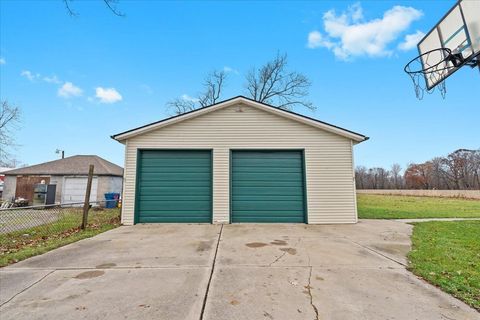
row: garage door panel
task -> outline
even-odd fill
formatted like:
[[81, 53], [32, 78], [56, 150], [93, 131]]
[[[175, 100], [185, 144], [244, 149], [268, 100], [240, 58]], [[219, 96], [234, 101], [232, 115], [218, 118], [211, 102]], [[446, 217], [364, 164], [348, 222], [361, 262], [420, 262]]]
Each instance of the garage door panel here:
[[232, 222], [305, 222], [304, 215], [304, 206], [303, 156], [301, 151], [232, 151]]
[[296, 173], [286, 172], [280, 173], [272, 172], [265, 173], [257, 172], [236, 172], [232, 174], [232, 178], [235, 182], [244, 181], [249, 181], [253, 183], [255, 182], [272, 181], [291, 181], [296, 182], [301, 181], [302, 175], [301, 173]]
[[[75, 203], [84, 202], [85, 198], [88, 178], [86, 177], [65, 177], [63, 184], [61, 203]], [[97, 201], [97, 195], [98, 179], [97, 177], [93, 177], [92, 181], [90, 197], [91, 202]]]
[[259, 186], [242, 186], [236, 185], [235, 190], [236, 190], [234, 194], [232, 194], [234, 198], [238, 196], [253, 195], [278, 195], [282, 196], [286, 194], [292, 196], [298, 196], [298, 195], [303, 197], [303, 190], [295, 186], [290, 187], [278, 186], [278, 185], [267, 188]]
[[[151, 160], [166, 160], [168, 159], [177, 161], [180, 159], [203, 159], [210, 160], [210, 151], [206, 150], [161, 150], [154, 149], [150, 150], [141, 150], [142, 156], [142, 160], [150, 161]], [[183, 152], [181, 158], [178, 156]], [[161, 152], [161, 157], [159, 157], [159, 152]]]
[[[177, 215], [173, 216], [167, 216], [163, 217], [161, 222], [166, 223], [204, 223], [206, 218], [203, 216], [190, 216], [192, 215], [184, 216], [180, 216]], [[146, 217], [142, 217], [142, 223], [158, 223], [158, 216], [148, 216]]]
[[175, 151], [157, 150], [144, 150], [139, 153], [138, 166], [138, 188], [136, 212], [137, 212], [138, 222], [146, 223], [161, 222], [176, 222], [197, 223], [212, 222], [212, 195], [211, 152], [203, 150], [179, 150]]
[[[139, 192], [140, 197], [145, 196], [148, 192], [152, 192], [159, 196], [169, 196], [171, 195], [176, 196], [180, 195], [181, 197], [183, 191], [189, 195], [200, 195], [207, 196], [211, 195], [211, 191], [205, 189], [208, 189], [202, 186], [186, 187], [182, 186], [178, 187], [157, 187], [154, 186], [150, 187], [140, 187]], [[207, 186], [209, 185], [204, 185]]]
[[[302, 170], [301, 167], [272, 167], [268, 170], [271, 174], [278, 173], [295, 173], [302, 174]], [[238, 166], [235, 171], [237, 173], [260, 173], [264, 172], [264, 168], [255, 166]]]
[[235, 194], [237, 195], [232, 196], [232, 201], [241, 201], [246, 198], [248, 197], [249, 201], [263, 201], [274, 202], [287, 200], [290, 201], [298, 201], [302, 203], [303, 206], [303, 195], [286, 195], [264, 194], [247, 194], [241, 195]]
[[210, 172], [203, 173], [191, 172], [170, 172], [168, 173], [145, 173], [143, 181], [147, 182], [150, 181], [158, 182], [162, 183], [170, 181], [173, 182], [185, 181], [187, 186], [190, 181], [201, 181], [208, 182], [210, 178], [211, 174]]
[[265, 211], [276, 210], [280, 211], [287, 210], [303, 210], [303, 200], [280, 200], [274, 201], [258, 200], [248, 199], [250, 200], [233, 201], [233, 205], [236, 209], [236, 211], [246, 210], [259, 211]]
[[236, 218], [240, 220], [243, 219], [246, 221], [251, 218], [265, 219], [266, 216], [272, 218], [272, 219], [281, 218], [291, 218], [295, 219], [299, 216], [298, 215], [303, 213], [304, 212], [300, 210], [298, 211], [293, 211], [289, 210], [284, 212], [276, 210], [270, 211], [263, 211], [239, 210], [238, 213], [242, 215]]
[[162, 194], [157, 196], [147, 195], [140, 195], [139, 199], [141, 200], [139, 201], [159, 201], [157, 200], [166, 201], [177, 201], [179, 200], [184, 201], [205, 201], [205, 196], [210, 194], [204, 194], [194, 195], [190, 194], [186, 195], [168, 194]]
[[149, 210], [168, 211], [186, 211], [190, 210], [192, 214], [193, 214], [199, 211], [206, 210], [210, 210], [211, 204], [209, 200], [204, 200], [186, 201], [182, 199], [180, 200], [146, 200], [142, 201], [142, 207], [141, 205], [142, 210]]
[[259, 187], [266, 188], [264, 187], [272, 188], [272, 190], [276, 187], [293, 187], [298, 189], [303, 187], [303, 183], [300, 181], [255, 181], [253, 182], [245, 180], [240, 180], [242, 181], [235, 181], [237, 182], [231, 184], [233, 188], [240, 187]]
[[257, 159], [261, 160], [268, 159], [274, 160], [281, 159], [298, 159], [292, 156], [292, 152], [299, 152], [301, 151], [281, 150], [251, 150], [245, 151], [235, 150], [235, 160], [246, 160]]
[[199, 159], [186, 158], [168, 159], [143, 159], [142, 157], [142, 162], [144, 167], [164, 167], [181, 168], [186, 166], [189, 167], [201, 167], [206, 166], [210, 163], [210, 159], [203, 158]]
[[186, 181], [170, 181], [168, 182], [168, 186], [160, 184], [159, 185], [159, 181], [153, 180], [146, 180], [148, 181], [143, 180], [141, 186], [140, 184], [140, 188], [146, 188], [153, 187], [151, 188], [161, 187], [165, 188], [172, 187], [184, 188], [197, 187], [203, 187], [203, 188], [211, 186], [211, 182], [209, 181], [195, 181], [193, 180], [187, 183], [184, 182]]
[[295, 222], [299, 223], [303, 222], [298, 219], [299, 212], [292, 215], [287, 215], [283, 216], [276, 213], [272, 213], [271, 215], [267, 215], [267, 214], [262, 212], [261, 215], [257, 214], [248, 216], [249, 215], [243, 214], [235, 219], [234, 223], [263, 223], [267, 222], [284, 223], [295, 223]]
[[234, 159], [232, 165], [236, 167], [252, 167], [256, 168], [261, 167], [271, 167], [286, 168], [297, 167], [302, 165], [302, 161], [297, 159], [241, 159], [243, 160], [238, 159]]
[[176, 172], [189, 173], [206, 173], [210, 174], [212, 172], [211, 171], [208, 167], [204, 166], [187, 166], [189, 167], [181, 166], [149, 166], [147, 167], [142, 167], [140, 171], [140, 173], [148, 173], [159, 174]]

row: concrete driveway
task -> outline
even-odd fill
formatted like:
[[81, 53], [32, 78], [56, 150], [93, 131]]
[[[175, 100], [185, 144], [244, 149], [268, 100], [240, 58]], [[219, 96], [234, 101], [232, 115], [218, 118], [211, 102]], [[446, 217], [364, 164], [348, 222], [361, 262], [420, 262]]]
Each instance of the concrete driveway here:
[[1, 269], [0, 311], [1, 319], [200, 319], [284, 319], [288, 320], [299, 319], [480, 319], [479, 313], [406, 271], [406, 254], [410, 248], [411, 226], [401, 222], [374, 220], [364, 220], [355, 225], [288, 225], [284, 224], [190, 225], [138, 225], [131, 227], [122, 227]]

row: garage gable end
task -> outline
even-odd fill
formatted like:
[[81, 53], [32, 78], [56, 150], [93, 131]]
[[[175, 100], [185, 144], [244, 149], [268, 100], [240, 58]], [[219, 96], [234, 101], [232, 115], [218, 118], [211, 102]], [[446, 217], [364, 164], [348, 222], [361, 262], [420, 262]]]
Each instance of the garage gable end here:
[[140, 127], [123, 132], [112, 136], [112, 138], [122, 143], [131, 138], [141, 135], [192, 119], [201, 116], [215, 112], [219, 110], [234, 106], [238, 108], [237, 112], [243, 112], [244, 108], [254, 108], [300, 123], [350, 139], [357, 143], [369, 139], [366, 136], [337, 126], [290, 111], [281, 109], [267, 104], [257, 102], [247, 98], [240, 96], [216, 104], [189, 112]]

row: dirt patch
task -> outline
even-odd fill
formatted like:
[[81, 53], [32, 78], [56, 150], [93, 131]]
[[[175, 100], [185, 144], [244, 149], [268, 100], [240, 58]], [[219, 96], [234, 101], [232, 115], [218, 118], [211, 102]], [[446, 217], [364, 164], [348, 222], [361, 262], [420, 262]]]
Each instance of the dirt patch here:
[[287, 245], [287, 242], [283, 240], [275, 240], [271, 242], [270, 243], [270, 244], [275, 245], [279, 245], [279, 246], [283, 245]]
[[263, 247], [268, 245], [268, 244], [260, 242], [253, 242], [251, 243], [247, 243], [246, 246], [250, 248], [258, 248]]
[[280, 248], [280, 250], [287, 253], [291, 255], [296, 255], [297, 251], [296, 249], [292, 248]]
[[232, 305], [237, 305], [241, 303], [237, 300], [231, 300], [230, 303]]
[[103, 269], [115, 267], [117, 265], [114, 263], [106, 263], [98, 265], [95, 267], [98, 269]]
[[203, 252], [211, 249], [212, 243], [211, 241], [201, 241], [200, 243], [199, 241], [196, 251], [199, 252]]
[[316, 280], [324, 281], [323, 280], [325, 279], [319, 276], [316, 276]]
[[105, 273], [104, 271], [96, 270], [94, 271], [88, 271], [81, 273], [74, 277], [76, 279], [89, 279], [101, 276]]

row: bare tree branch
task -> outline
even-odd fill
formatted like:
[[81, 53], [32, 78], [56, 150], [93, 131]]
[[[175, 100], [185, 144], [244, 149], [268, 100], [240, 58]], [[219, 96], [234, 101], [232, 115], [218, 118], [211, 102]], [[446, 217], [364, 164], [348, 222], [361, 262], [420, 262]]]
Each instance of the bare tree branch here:
[[169, 109], [173, 109], [173, 113], [177, 115], [192, 111], [196, 109], [196, 105], [194, 100], [188, 100], [182, 97], [174, 99], [168, 102], [167, 101], [167, 106]]
[[[120, 11], [116, 8], [116, 4], [118, 3], [118, 0], [102, 0], [107, 7], [111, 12], [117, 16], [122, 17], [126, 16], [125, 15], [125, 14]], [[70, 4], [73, 0], [63, 0], [66, 9], [68, 14], [73, 17], [77, 17], [78, 13], [71, 8]]]
[[223, 71], [218, 71], [216, 70], [212, 72], [205, 78], [203, 86], [204, 86], [205, 90], [202, 94], [199, 95], [199, 101], [200, 107], [205, 107], [209, 105], [215, 104], [220, 99], [222, 91], [226, 81], [227, 77], [227, 73]]
[[222, 93], [226, 82], [227, 77], [227, 73], [225, 71], [221, 71], [215, 70], [207, 75], [203, 83], [204, 91], [197, 96], [196, 98], [192, 98], [184, 96], [175, 99], [171, 101], [167, 102], [167, 107], [174, 110], [172, 111], [176, 114], [182, 114], [196, 109], [201, 108], [217, 103], [221, 98]]
[[125, 14], [117, 10], [116, 5], [118, 2], [118, 0], [103, 0], [107, 7], [109, 8], [111, 12], [118, 16], [123, 17], [125, 16]]
[[249, 95], [253, 100], [274, 105], [282, 109], [289, 109], [294, 106], [302, 106], [312, 110], [316, 108], [311, 103], [305, 99], [308, 95], [311, 84], [307, 77], [297, 72], [288, 72], [286, 68], [287, 64], [287, 54], [281, 55], [278, 54], [273, 60], [268, 62], [259, 69], [253, 69], [247, 74], [246, 79], [247, 80], [246, 87]]
[[64, 4], [68, 14], [73, 17], [79, 16], [78, 15], [75, 11], [72, 10], [70, 6], [70, 1], [72, 0], [63, 0]]
[[13, 135], [13, 131], [17, 129], [20, 121], [20, 117], [21, 113], [19, 108], [11, 105], [5, 100], [0, 102], [0, 163], [4, 163], [8, 161], [10, 157], [8, 150], [9, 147], [15, 146]]

